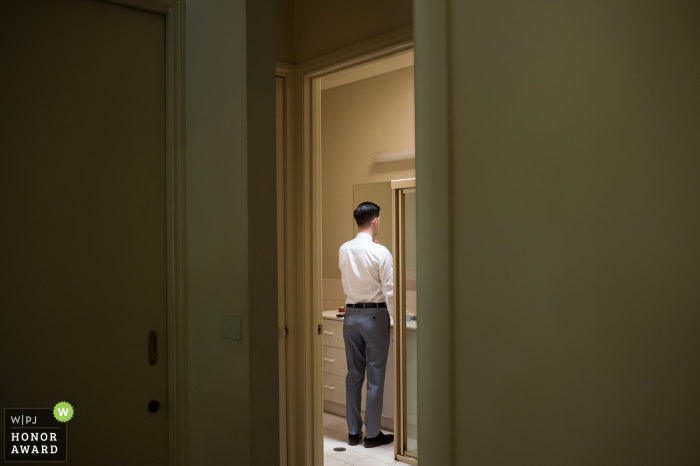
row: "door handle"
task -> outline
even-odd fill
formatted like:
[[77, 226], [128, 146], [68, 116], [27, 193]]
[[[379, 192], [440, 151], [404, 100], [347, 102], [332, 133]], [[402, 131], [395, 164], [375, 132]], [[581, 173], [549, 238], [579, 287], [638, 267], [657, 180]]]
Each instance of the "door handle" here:
[[332, 387], [324, 384], [324, 387], [329, 389], [334, 390], [335, 387]]
[[323, 357], [324, 361], [332, 362], [330, 363], [334, 362], [334, 359], [324, 358]]
[[335, 333], [333, 332], [323, 331], [324, 334], [332, 335]]
[[150, 331], [148, 334], [148, 363], [151, 365], [155, 365], [157, 362], [157, 333], [154, 331]]

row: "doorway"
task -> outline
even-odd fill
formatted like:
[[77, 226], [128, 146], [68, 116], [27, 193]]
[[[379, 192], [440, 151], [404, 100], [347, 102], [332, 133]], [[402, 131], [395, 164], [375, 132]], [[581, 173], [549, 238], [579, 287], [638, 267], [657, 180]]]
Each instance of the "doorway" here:
[[[372, 192], [385, 192], [381, 203], [382, 226], [388, 234], [385, 245], [395, 255], [393, 236], [394, 212], [391, 180], [415, 177], [413, 141], [392, 145], [390, 134], [396, 127], [373, 128], [371, 120], [387, 110], [382, 98], [388, 96], [396, 97], [397, 89], [389, 86], [375, 94], [368, 105], [371, 112], [357, 121], [352, 117], [362, 105], [361, 96], [373, 94], [372, 86], [380, 87], [390, 81], [392, 75], [412, 75], [413, 55], [412, 40], [398, 46], [394, 44], [340, 65], [326, 66], [320, 71], [300, 69], [299, 74], [302, 81], [304, 106], [301, 151], [308, 163], [304, 168], [310, 196], [309, 239], [311, 253], [308, 301], [314, 328], [318, 327], [318, 334], [311, 337], [312, 389], [309, 400], [313, 410], [314, 464], [348, 464], [368, 458], [389, 463], [397, 459], [395, 444], [388, 445], [383, 450], [348, 447], [345, 420], [342, 326], [342, 318], [335, 317], [339, 307], [345, 300], [337, 264], [337, 248], [344, 242], [353, 238], [356, 231], [352, 214], [354, 207]], [[396, 402], [395, 372], [393, 368], [394, 354], [392, 349], [386, 377], [382, 432], [394, 432]], [[413, 88], [408, 97], [413, 110]], [[352, 170], [364, 164], [355, 177]], [[335, 452], [335, 447], [346, 448], [344, 452]], [[411, 114], [410, 123], [413, 132], [414, 118]], [[415, 459], [408, 458], [407, 462], [415, 464]]]

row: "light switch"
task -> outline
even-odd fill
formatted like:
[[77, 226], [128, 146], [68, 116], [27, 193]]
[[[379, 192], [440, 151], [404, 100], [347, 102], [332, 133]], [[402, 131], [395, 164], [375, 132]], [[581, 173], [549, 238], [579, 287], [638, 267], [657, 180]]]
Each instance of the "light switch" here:
[[223, 337], [232, 340], [241, 340], [241, 330], [240, 317], [234, 316], [224, 316], [222, 322], [222, 331]]

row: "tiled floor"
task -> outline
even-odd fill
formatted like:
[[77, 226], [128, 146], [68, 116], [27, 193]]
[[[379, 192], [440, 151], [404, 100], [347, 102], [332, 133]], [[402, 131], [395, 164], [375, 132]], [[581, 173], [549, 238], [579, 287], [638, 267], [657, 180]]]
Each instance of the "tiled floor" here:
[[[347, 444], [348, 432], [346, 418], [324, 412], [324, 466], [385, 466], [388, 464], [403, 464], [394, 461], [394, 445], [393, 443], [379, 447], [371, 448], [365, 448], [362, 443], [355, 446], [351, 446]], [[337, 447], [344, 447], [346, 450], [342, 452], [332, 450]], [[383, 429], [381, 431], [389, 435], [394, 433]], [[363, 432], [366, 432], [364, 425]]]

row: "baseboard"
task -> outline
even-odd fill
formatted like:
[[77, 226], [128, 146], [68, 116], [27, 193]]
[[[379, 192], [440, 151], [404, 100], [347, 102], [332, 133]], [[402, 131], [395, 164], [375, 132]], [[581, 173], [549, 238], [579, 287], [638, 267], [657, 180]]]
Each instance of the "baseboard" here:
[[[346, 405], [323, 399], [324, 412], [326, 412], [340, 416], [344, 418], [346, 417]], [[382, 415], [381, 420], [381, 428], [393, 432], [395, 431], [394, 426], [394, 418]], [[362, 410], [361, 413], [364, 419], [365, 411], [366, 410]]]

